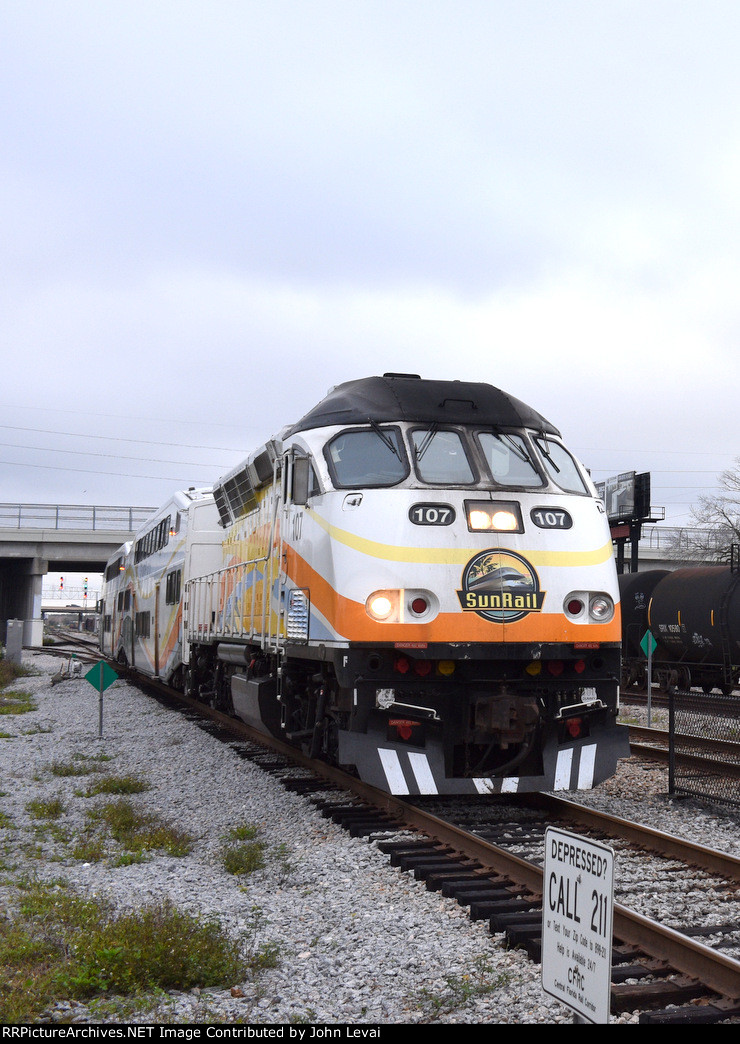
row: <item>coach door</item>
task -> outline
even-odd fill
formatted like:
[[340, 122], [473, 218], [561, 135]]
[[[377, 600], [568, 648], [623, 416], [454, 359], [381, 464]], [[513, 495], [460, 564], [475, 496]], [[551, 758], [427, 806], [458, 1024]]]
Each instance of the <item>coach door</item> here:
[[159, 643], [160, 633], [160, 584], [158, 581], [155, 585], [154, 630], [154, 676], [158, 678], [160, 674], [160, 647]]

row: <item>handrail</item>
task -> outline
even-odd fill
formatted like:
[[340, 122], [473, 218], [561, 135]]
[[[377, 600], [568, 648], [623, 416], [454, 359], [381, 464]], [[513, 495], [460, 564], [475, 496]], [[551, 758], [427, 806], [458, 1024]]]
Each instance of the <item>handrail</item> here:
[[[271, 555], [265, 554], [254, 558], [222, 567], [210, 573], [189, 579], [186, 584], [188, 607], [187, 631], [184, 636], [186, 641], [208, 640], [212, 637], [248, 637], [254, 640], [258, 637], [267, 638], [264, 621], [255, 621], [255, 605], [258, 587], [262, 587], [263, 603], [269, 599], [269, 589], [267, 585], [268, 565]], [[244, 627], [247, 615], [244, 611], [244, 587], [238, 590], [243, 576], [259, 565], [263, 566], [261, 580], [254, 579], [250, 586], [251, 603], [249, 613], [249, 628]], [[233, 599], [231, 607], [227, 607], [229, 598]]]

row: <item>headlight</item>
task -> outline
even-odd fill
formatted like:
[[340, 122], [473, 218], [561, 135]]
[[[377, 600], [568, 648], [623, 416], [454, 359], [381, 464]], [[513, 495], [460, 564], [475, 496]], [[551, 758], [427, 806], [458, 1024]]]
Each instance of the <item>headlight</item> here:
[[592, 597], [589, 604], [589, 613], [592, 619], [597, 622], [607, 622], [614, 616], [614, 604], [611, 598], [605, 594], [597, 594]]
[[366, 601], [366, 611], [371, 618], [378, 622], [390, 622], [398, 617], [399, 595], [399, 591], [377, 591], [370, 595]]
[[478, 532], [495, 531], [506, 532], [523, 532], [520, 510], [518, 504], [511, 502], [481, 501], [465, 501], [466, 513], [469, 531]]

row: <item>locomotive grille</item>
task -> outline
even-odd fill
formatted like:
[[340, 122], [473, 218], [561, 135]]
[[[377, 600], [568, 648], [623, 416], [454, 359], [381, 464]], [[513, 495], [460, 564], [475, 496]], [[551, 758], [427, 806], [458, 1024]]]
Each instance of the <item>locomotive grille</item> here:
[[304, 590], [297, 589], [289, 592], [288, 601], [286, 627], [286, 635], [288, 640], [294, 642], [307, 642], [309, 633], [309, 610], [310, 606], [308, 594]]

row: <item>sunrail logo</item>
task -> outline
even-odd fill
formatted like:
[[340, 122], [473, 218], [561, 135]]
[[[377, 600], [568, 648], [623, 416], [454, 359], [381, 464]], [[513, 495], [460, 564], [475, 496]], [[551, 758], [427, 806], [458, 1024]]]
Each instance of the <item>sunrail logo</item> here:
[[463, 573], [461, 583], [462, 589], [457, 592], [463, 611], [474, 612], [491, 622], [508, 623], [522, 619], [530, 613], [542, 611], [546, 592], [540, 590], [539, 578], [534, 568], [522, 556], [510, 551], [486, 550], [478, 554], [468, 562]]

